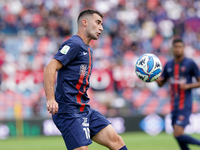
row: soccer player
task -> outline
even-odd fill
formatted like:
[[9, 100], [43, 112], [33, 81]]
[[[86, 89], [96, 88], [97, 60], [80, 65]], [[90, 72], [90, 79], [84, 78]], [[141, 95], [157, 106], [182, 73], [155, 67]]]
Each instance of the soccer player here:
[[[87, 91], [89, 87], [89, 80], [91, 75], [93, 63], [92, 62], [92, 57], [93, 51], [89, 44], [92, 39], [97, 40], [103, 30], [103, 15], [99, 12], [95, 10], [90, 9], [86, 9], [81, 12], [78, 17], [78, 30], [76, 35], [74, 35], [68, 40], [63, 43], [58, 51], [48, 65], [44, 68], [44, 85], [47, 101], [47, 109], [52, 115], [53, 120], [55, 124], [60, 131], [65, 142], [66, 146], [68, 150], [88, 150], [88, 145], [92, 143], [92, 140], [110, 149], [115, 150], [128, 150], [123, 140], [116, 132], [108, 120], [101, 114], [97, 111], [91, 108], [88, 103], [90, 99], [87, 94]], [[56, 75], [57, 71], [57, 85], [56, 90], [54, 95], [54, 83]]]
[[[167, 62], [165, 66], [162, 74], [156, 81], [161, 88], [166, 82], [169, 78], [170, 87], [171, 103], [171, 114], [172, 124], [174, 131], [174, 136], [182, 150], [189, 150], [188, 145], [188, 144], [192, 144], [199, 145], [200, 147], [200, 141], [197, 140], [187, 135], [184, 135], [184, 129], [189, 122], [189, 117], [191, 113], [192, 109], [192, 91], [190, 91], [194, 88], [200, 87], [200, 75], [199, 70], [196, 64], [193, 60], [186, 57], [185, 58], [184, 51], [184, 44], [182, 40], [183, 39], [174, 39], [172, 43], [173, 45], [172, 49], [173, 53], [174, 59]], [[196, 82], [192, 82], [192, 77], [195, 77], [197, 81]]]

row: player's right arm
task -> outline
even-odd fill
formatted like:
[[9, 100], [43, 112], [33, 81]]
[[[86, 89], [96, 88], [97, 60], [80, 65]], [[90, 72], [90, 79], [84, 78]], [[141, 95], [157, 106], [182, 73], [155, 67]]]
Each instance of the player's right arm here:
[[167, 64], [166, 64], [163, 71], [161, 75], [156, 81], [159, 87], [161, 87], [165, 84], [167, 80], [169, 75], [168, 76], [167, 69]]
[[56, 76], [56, 72], [63, 66], [61, 62], [55, 59], [52, 59], [48, 65], [44, 68], [44, 85], [47, 102], [46, 105], [47, 106], [47, 110], [54, 115], [54, 114], [58, 112], [58, 104], [55, 99], [54, 89], [54, 85]]
[[159, 87], [161, 87], [165, 84], [166, 80], [165, 82], [164, 77], [160, 76], [162, 77], [159, 77], [156, 81]]

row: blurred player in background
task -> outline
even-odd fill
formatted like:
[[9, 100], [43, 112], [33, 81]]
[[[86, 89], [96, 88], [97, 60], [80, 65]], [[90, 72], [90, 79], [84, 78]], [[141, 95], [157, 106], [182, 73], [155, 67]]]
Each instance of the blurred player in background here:
[[[99, 12], [95, 10], [88, 9], [83, 11], [79, 15], [78, 20], [78, 30], [77, 35], [74, 35], [68, 40], [63, 43], [57, 53], [50, 62], [44, 69], [44, 84], [47, 101], [47, 109], [52, 115], [53, 120], [55, 124], [61, 132], [67, 148], [69, 150], [88, 150], [88, 145], [92, 143], [92, 140], [110, 149], [115, 150], [128, 150], [124, 143], [123, 139], [119, 136], [106, 118], [96, 110], [91, 109], [88, 103], [90, 99], [88, 98], [87, 91], [89, 87], [89, 81], [92, 69], [92, 55], [93, 51], [89, 44], [92, 39], [96, 41], [103, 30], [102, 23], [103, 15]], [[57, 85], [56, 90], [54, 95], [54, 87], [56, 72], [58, 72], [57, 79]]]
[[[171, 105], [171, 109], [172, 125], [174, 129], [174, 136], [179, 144], [180, 148], [183, 150], [189, 150], [188, 145], [188, 144], [192, 144], [199, 145], [200, 147], [200, 141], [197, 140], [189, 136], [185, 135], [184, 134], [184, 129], [189, 122], [189, 117], [191, 113], [192, 109], [192, 89], [200, 87], [200, 75], [199, 70], [195, 62], [192, 60], [184, 56], [184, 44], [182, 40], [183, 39], [174, 39], [173, 41], [173, 45], [172, 49], [174, 58], [173, 60], [167, 62], [165, 66], [162, 74], [156, 81], [161, 88], [166, 82], [169, 78], [170, 85]], [[192, 77], [196, 78], [197, 82], [192, 82]]]

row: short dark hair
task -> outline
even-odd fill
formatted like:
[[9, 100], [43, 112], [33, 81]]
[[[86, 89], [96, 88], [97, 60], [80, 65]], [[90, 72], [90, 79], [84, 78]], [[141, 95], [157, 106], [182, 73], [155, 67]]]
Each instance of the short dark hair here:
[[78, 17], [77, 22], [79, 22], [80, 18], [83, 16], [95, 14], [98, 14], [102, 19], [103, 17], [103, 16], [99, 11], [91, 9], [86, 9], [82, 11], [81, 11]]
[[173, 45], [173, 47], [176, 43], [180, 42], [183, 43], [184, 46], [184, 43], [182, 39], [178, 38], [177, 38], [175, 39], [174, 39], [172, 43]]

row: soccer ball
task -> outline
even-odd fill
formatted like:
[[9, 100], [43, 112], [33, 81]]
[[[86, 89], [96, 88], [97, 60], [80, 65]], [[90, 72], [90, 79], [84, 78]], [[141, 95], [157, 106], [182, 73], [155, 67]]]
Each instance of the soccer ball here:
[[139, 79], [145, 82], [152, 82], [154, 81], [161, 75], [162, 67], [161, 63], [158, 57], [153, 54], [147, 53], [139, 57], [139, 58], [136, 63], [135, 68], [136, 75], [140, 78]]

